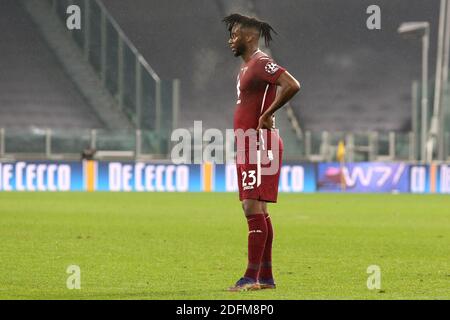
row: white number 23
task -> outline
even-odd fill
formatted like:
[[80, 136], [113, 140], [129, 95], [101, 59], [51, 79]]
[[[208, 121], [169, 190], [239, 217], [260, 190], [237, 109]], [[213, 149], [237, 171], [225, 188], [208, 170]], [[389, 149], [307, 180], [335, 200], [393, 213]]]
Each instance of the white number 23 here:
[[[256, 182], [256, 177], [255, 175], [256, 171], [254, 170], [249, 170], [248, 173], [244, 171], [242, 173], [242, 187], [251, 186], [253, 186]], [[251, 179], [251, 181], [247, 181], [247, 178]]]

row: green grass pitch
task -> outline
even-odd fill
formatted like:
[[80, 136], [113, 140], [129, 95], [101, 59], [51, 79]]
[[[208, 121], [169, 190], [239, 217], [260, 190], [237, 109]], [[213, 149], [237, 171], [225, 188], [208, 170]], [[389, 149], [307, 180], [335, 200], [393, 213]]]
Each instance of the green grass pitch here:
[[[243, 274], [246, 265], [247, 237], [247, 226], [236, 194], [206, 193], [0, 193], [0, 299], [450, 299], [450, 196], [422, 195], [281, 194], [278, 204], [269, 206], [275, 231], [273, 258], [274, 272], [278, 285], [276, 290], [233, 293], [224, 291]], [[66, 286], [67, 275], [66, 270], [69, 265], [78, 265], [81, 270], [81, 290], [69, 290]], [[369, 276], [367, 269], [372, 264], [381, 268], [381, 289], [369, 290], [366, 283]]]

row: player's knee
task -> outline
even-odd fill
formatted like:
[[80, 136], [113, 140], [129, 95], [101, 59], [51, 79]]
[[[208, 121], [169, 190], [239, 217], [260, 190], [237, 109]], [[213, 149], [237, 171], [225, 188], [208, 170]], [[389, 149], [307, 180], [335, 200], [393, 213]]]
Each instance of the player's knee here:
[[245, 201], [243, 201], [242, 204], [242, 208], [246, 216], [248, 216], [254, 214], [254, 212], [253, 205]]
[[251, 208], [247, 205], [243, 204], [243, 210], [245, 215], [248, 216], [253, 214]]
[[267, 205], [266, 203], [263, 203], [261, 209], [262, 207], [262, 213], [266, 215], [268, 214]]
[[259, 202], [251, 201], [245, 201], [245, 199], [242, 203], [242, 207], [244, 212], [246, 216], [257, 214], [262, 214], [263, 212], [262, 208]]

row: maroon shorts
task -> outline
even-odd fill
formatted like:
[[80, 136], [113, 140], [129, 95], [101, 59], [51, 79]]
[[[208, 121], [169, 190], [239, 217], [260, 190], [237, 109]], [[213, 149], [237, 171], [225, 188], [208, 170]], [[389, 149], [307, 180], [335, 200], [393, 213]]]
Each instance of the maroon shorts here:
[[236, 163], [239, 194], [240, 201], [247, 199], [251, 199], [268, 202], [277, 202], [278, 189], [280, 173], [282, 162], [283, 144], [281, 138], [278, 137], [279, 141], [278, 146], [272, 150], [270, 147], [258, 152], [257, 148], [243, 150], [237, 151]]

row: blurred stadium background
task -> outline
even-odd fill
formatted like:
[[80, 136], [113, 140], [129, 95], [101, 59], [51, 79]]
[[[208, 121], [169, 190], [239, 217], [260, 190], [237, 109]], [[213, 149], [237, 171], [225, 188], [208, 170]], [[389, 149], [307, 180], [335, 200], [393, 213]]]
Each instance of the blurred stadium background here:
[[[231, 129], [236, 91], [235, 80], [241, 61], [233, 57], [227, 45], [228, 34], [221, 20], [227, 14], [235, 11], [269, 20], [278, 33], [270, 49], [271, 56], [301, 81], [302, 89], [286, 108], [277, 111], [276, 120], [285, 144], [285, 161], [281, 171], [279, 204], [270, 208], [277, 234], [274, 244], [275, 276], [279, 284], [276, 292], [268, 290], [236, 296], [251, 299], [351, 298], [358, 299], [449, 299], [449, 196], [445, 195], [393, 195], [389, 193], [450, 193], [450, 107], [448, 75], [450, 28], [450, 0], [285, 0], [281, 1], [175, 0], [0, 0], [0, 217], [0, 298], [61, 299], [237, 299], [222, 290], [234, 282], [246, 260], [246, 230], [236, 193], [199, 193], [203, 191], [237, 191], [234, 164], [171, 164], [171, 131], [184, 127], [194, 135], [194, 121], [201, 120], [204, 128]], [[402, 22], [429, 22], [428, 77], [424, 77], [422, 60], [423, 42], [428, 33], [423, 30], [405, 40], [397, 31]], [[383, 272], [382, 290], [368, 290], [366, 269], [376, 263]], [[82, 269], [82, 290], [68, 290], [66, 268], [74, 264]], [[381, 30], [367, 30], [367, 7], [374, 3], [381, 7]], [[68, 30], [66, 23], [70, 5], [81, 8], [81, 30]], [[42, 193], [2, 191], [201, 191], [197, 193], [152, 192], [120, 193], [96, 192]], [[386, 193], [374, 195], [328, 193], [342, 191]]]
[[[271, 49], [274, 58], [289, 69], [302, 82], [303, 90], [290, 105], [277, 113], [277, 123], [286, 144], [286, 160], [331, 161], [335, 159], [338, 141], [345, 140], [347, 161], [405, 160], [420, 161], [421, 157], [421, 39], [403, 40], [396, 31], [403, 21], [429, 21], [431, 32], [428, 113], [427, 125], [429, 129], [434, 105], [434, 77], [437, 52], [440, 0], [376, 1], [382, 9], [382, 30], [369, 31], [366, 27], [366, 10], [371, 1], [346, 0], [345, 5], [335, 1], [262, 1], [199, 1], [195, 6], [184, 1], [163, 2], [136, 0], [132, 6], [120, 0], [96, 1], [75, 1], [3, 0], [1, 13], [0, 94], [0, 159], [78, 159], [83, 149], [95, 148], [97, 160], [112, 157], [123, 159], [167, 159], [170, 152], [170, 132], [177, 127], [192, 129], [194, 120], [202, 120], [204, 128], [231, 128], [235, 87], [234, 78], [239, 64], [227, 49], [227, 33], [220, 19], [227, 13], [234, 11], [261, 16], [270, 21], [279, 33]], [[445, 129], [434, 149], [433, 160], [448, 160], [450, 153], [450, 121], [446, 78], [441, 100]], [[81, 30], [68, 30], [65, 25], [68, 5], [77, 4], [83, 13]], [[444, 146], [443, 154], [439, 154], [439, 143]]]

